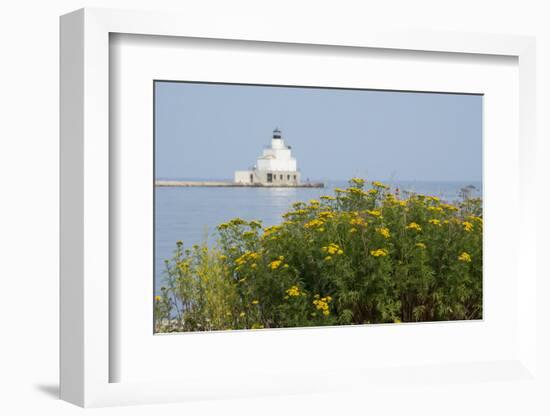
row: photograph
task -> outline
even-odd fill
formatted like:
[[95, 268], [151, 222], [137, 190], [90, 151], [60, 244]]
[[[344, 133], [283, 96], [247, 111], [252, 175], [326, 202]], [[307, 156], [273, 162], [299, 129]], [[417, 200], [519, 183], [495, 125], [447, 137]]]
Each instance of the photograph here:
[[262, 85], [154, 80], [154, 92], [154, 264], [153, 283], [154, 333], [244, 330], [479, 320], [483, 319], [483, 94], [378, 90], [305, 86]]

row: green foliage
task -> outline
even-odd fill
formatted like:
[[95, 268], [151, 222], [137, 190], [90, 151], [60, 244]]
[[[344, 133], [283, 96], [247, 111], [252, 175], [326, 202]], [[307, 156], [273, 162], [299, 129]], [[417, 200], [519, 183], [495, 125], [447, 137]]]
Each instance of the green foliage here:
[[364, 179], [353, 178], [347, 189], [336, 189], [334, 196], [294, 204], [293, 209], [285, 214], [280, 224], [265, 229], [259, 221], [247, 221], [237, 218], [217, 227], [218, 242], [212, 249], [203, 244], [184, 251], [182, 242], [178, 242], [173, 258], [166, 261], [165, 283], [160, 296], [155, 297], [155, 329], [159, 332], [271, 328], [376, 323], [480, 319], [482, 315], [482, 202], [464, 191], [462, 201], [456, 205], [444, 203], [435, 197], [414, 194], [402, 199], [397, 191], [391, 192], [388, 186], [374, 181], [367, 190]]

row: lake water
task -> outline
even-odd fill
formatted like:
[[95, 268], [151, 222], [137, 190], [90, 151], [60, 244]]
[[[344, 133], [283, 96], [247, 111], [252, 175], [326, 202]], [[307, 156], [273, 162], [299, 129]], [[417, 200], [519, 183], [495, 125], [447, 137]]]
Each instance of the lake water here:
[[[165, 259], [171, 258], [177, 240], [182, 240], [186, 248], [205, 241], [212, 243], [216, 240], [211, 236], [217, 225], [236, 217], [248, 220], [261, 220], [265, 227], [281, 222], [281, 215], [287, 211], [294, 202], [318, 199], [322, 195], [333, 195], [334, 188], [347, 186], [347, 182], [325, 182], [325, 188], [301, 188], [193, 187], [155, 187], [155, 287], [160, 289]], [[440, 197], [442, 200], [451, 201], [458, 199], [458, 194], [461, 188], [471, 184], [477, 188], [472, 196], [481, 196], [481, 182], [405, 182], [386, 182], [403, 191], [408, 191]]]

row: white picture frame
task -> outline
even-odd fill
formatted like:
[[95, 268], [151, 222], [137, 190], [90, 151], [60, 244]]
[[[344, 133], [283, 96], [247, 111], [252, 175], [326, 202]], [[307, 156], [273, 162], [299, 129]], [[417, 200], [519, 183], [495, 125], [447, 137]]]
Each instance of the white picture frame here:
[[[221, 373], [219, 382], [212, 382], [212, 371], [186, 379], [139, 382], [113, 382], [112, 368], [120, 357], [112, 346], [111, 311], [115, 310], [109, 276], [114, 271], [110, 250], [110, 229], [113, 225], [110, 189], [110, 172], [117, 170], [109, 156], [110, 118], [109, 36], [113, 33], [292, 44], [434, 52], [448, 54], [493, 55], [517, 57], [519, 70], [519, 126], [518, 213], [534, 212], [535, 127], [535, 43], [533, 38], [503, 35], [382, 31], [373, 28], [329, 34], [321, 28], [304, 33], [298, 28], [289, 27], [282, 32], [274, 21], [251, 22], [243, 18], [236, 33], [235, 22], [213, 21], [207, 26], [187, 15], [96, 9], [83, 9], [61, 17], [61, 358], [61, 398], [84, 407], [189, 400], [199, 398], [235, 397], [271, 394], [331, 391], [387, 383], [397, 375], [405, 380], [411, 376], [428, 384], [440, 379], [456, 379], [478, 383], [485, 378], [523, 381], [536, 379], [536, 305], [535, 299], [536, 277], [534, 253], [536, 217], [521, 214], [517, 242], [517, 273], [521, 272], [517, 294], [517, 344], [506, 359], [458, 364], [446, 361], [438, 365], [419, 362], [416, 368], [391, 369], [387, 367], [362, 369], [330, 368], [332, 382], [317, 383], [319, 374], [282, 371], [260, 380], [234, 380]], [[302, 337], [313, 336], [306, 330], [293, 330]], [[409, 327], [412, 335], [416, 329]], [[239, 342], [246, 342], [244, 335]]]

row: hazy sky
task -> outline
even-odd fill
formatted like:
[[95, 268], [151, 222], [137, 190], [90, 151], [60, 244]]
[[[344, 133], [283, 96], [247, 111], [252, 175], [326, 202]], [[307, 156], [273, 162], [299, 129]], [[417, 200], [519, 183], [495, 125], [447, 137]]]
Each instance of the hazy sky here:
[[464, 95], [276, 87], [157, 82], [156, 87], [156, 178], [205, 179], [232, 179], [235, 170], [245, 170], [254, 165], [264, 146], [270, 143], [273, 128], [279, 127], [287, 144], [291, 146], [303, 179], [345, 180], [358, 175], [369, 179], [465, 181], [482, 181], [482, 96]]

